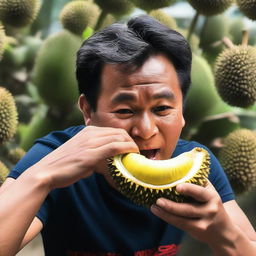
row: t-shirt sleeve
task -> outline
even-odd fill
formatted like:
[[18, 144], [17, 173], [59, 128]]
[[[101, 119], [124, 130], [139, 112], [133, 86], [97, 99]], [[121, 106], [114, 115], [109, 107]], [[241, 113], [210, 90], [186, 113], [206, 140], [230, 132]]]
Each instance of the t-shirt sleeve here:
[[[39, 139], [26, 154], [14, 167], [11, 171], [8, 176], [9, 177], [16, 179], [24, 172], [30, 167], [32, 166], [39, 161], [45, 156], [51, 152], [59, 146], [57, 145], [56, 145], [50, 141], [44, 140], [40, 141]], [[47, 210], [48, 200], [49, 200], [48, 196], [44, 202], [36, 215], [42, 222], [44, 225], [47, 218]]]

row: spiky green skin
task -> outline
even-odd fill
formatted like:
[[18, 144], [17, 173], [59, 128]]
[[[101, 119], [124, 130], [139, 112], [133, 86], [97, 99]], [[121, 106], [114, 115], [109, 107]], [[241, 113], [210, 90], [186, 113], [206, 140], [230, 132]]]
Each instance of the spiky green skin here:
[[237, 0], [237, 3], [240, 10], [244, 15], [253, 20], [256, 20], [256, 0]]
[[15, 148], [11, 150], [10, 151], [8, 154], [8, 158], [11, 162], [12, 164], [16, 164], [25, 154], [26, 152], [21, 148]]
[[0, 59], [1, 61], [4, 50], [5, 33], [3, 26], [0, 25]]
[[227, 49], [219, 55], [216, 61], [215, 68], [215, 76], [216, 86], [219, 93], [222, 99], [227, 103], [232, 106], [243, 107], [248, 107], [254, 104], [256, 100], [256, 72], [255, 74], [256, 66], [256, 48], [249, 46], [244, 46], [240, 45]]
[[206, 16], [210, 16], [222, 13], [228, 8], [230, 7], [233, 2], [233, 0], [188, 0], [188, 1], [195, 10], [201, 14]]
[[[150, 207], [151, 205], [155, 204], [158, 198], [163, 197], [176, 202], [181, 202], [188, 201], [190, 197], [187, 197], [178, 193], [175, 186], [163, 189], [159, 188], [160, 189], [155, 189], [144, 187], [140, 185], [136, 184], [132, 181], [124, 176], [116, 167], [113, 163], [113, 159], [108, 159], [108, 166], [109, 172], [113, 180], [115, 185], [120, 192], [121, 193], [128, 198], [134, 203], [138, 205], [146, 207]], [[202, 186], [204, 186], [206, 182], [206, 178], [207, 178], [209, 174], [209, 170], [210, 162], [209, 155], [206, 155], [205, 160], [201, 167], [196, 174], [192, 179], [186, 181], [186, 182], [196, 184]]]
[[83, 1], [73, 1], [75, 2], [70, 2], [65, 5], [61, 12], [60, 19], [63, 26], [65, 28], [73, 33], [77, 34], [78, 35], [82, 35], [83, 31], [85, 30], [87, 26], [94, 28], [95, 25], [97, 21], [100, 11], [97, 5], [94, 4], [89, 2]]
[[2, 185], [6, 178], [9, 173], [9, 170], [6, 166], [1, 160], [0, 162], [0, 186]]
[[172, 29], [176, 29], [177, 28], [177, 24], [175, 19], [163, 11], [159, 9], [155, 10], [154, 10], [150, 12], [149, 11], [149, 15], [158, 20], [159, 22]]
[[104, 12], [113, 14], [119, 16], [120, 16], [131, 13], [134, 8], [134, 5], [128, 0], [94, 0], [94, 1]]
[[241, 194], [252, 189], [252, 188], [256, 186], [256, 136], [255, 132], [247, 129], [238, 129], [227, 136], [224, 140], [224, 146], [221, 150], [219, 154], [219, 159], [225, 171], [236, 194]]
[[16, 131], [18, 122], [17, 120], [17, 116], [18, 116], [16, 107], [14, 99], [12, 95], [9, 91], [2, 87], [0, 87], [0, 144], [9, 140], [13, 137]]
[[75, 76], [75, 58], [77, 50], [81, 47], [82, 39], [71, 33], [66, 30], [64, 30], [52, 35], [45, 40], [39, 51], [35, 62], [34, 77], [34, 82], [38, 89], [40, 95], [48, 105], [64, 110], [74, 105], [78, 97], [77, 88], [77, 84]]
[[37, 15], [40, 8], [40, 1], [38, 0], [0, 0], [0, 20], [5, 24], [7, 24], [16, 27], [21, 27], [26, 26], [32, 23], [35, 19]]
[[177, 0], [131, 0], [137, 7], [144, 10], [149, 11], [161, 8], [168, 7], [176, 1]]

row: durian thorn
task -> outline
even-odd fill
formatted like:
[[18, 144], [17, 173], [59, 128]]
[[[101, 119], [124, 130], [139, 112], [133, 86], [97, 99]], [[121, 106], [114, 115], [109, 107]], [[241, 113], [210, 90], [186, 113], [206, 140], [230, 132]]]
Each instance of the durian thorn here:
[[242, 44], [243, 46], [247, 46], [248, 44], [249, 38], [249, 34], [247, 30], [243, 30], [242, 33]]
[[227, 48], [233, 48], [234, 46], [233, 42], [227, 37], [224, 37], [222, 40], [222, 41]]

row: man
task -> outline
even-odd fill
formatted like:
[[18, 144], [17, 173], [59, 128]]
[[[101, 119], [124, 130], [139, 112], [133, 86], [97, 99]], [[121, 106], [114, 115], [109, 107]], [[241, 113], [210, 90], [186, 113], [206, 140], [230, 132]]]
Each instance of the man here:
[[89, 38], [82, 46], [78, 53], [77, 62], [77, 76], [80, 92], [79, 105], [84, 117], [86, 126], [72, 127], [64, 131], [54, 132], [38, 140], [28, 153], [15, 167], [2, 187], [0, 195], [0, 255], [8, 256], [14, 254], [41, 231], [46, 255], [164, 255], [175, 255], [182, 238], [183, 231], [208, 244], [216, 255], [256, 255], [255, 232], [246, 217], [236, 203], [230, 186], [216, 158], [211, 153], [211, 172], [207, 186], [203, 187], [191, 184], [182, 184], [176, 187], [180, 193], [195, 198], [193, 203], [177, 203], [161, 198], [149, 209], [135, 205], [117, 191], [107, 171], [106, 159], [115, 155], [130, 152], [139, 152], [151, 159], [168, 159], [201, 144], [179, 140], [180, 133], [185, 123], [182, 112], [184, 99], [190, 83], [191, 53], [188, 44], [181, 35], [167, 28], [148, 16], [142, 16], [130, 20], [126, 25], [114, 24]]

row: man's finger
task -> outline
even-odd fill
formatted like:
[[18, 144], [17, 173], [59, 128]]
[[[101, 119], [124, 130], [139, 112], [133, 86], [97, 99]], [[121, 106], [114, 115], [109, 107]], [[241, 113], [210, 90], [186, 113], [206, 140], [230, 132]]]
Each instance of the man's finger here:
[[176, 186], [176, 190], [181, 194], [191, 197], [197, 201], [200, 202], [204, 203], [209, 201], [210, 200], [212, 196], [212, 192], [215, 191], [210, 187], [204, 187], [194, 184], [188, 183], [184, 183]]

